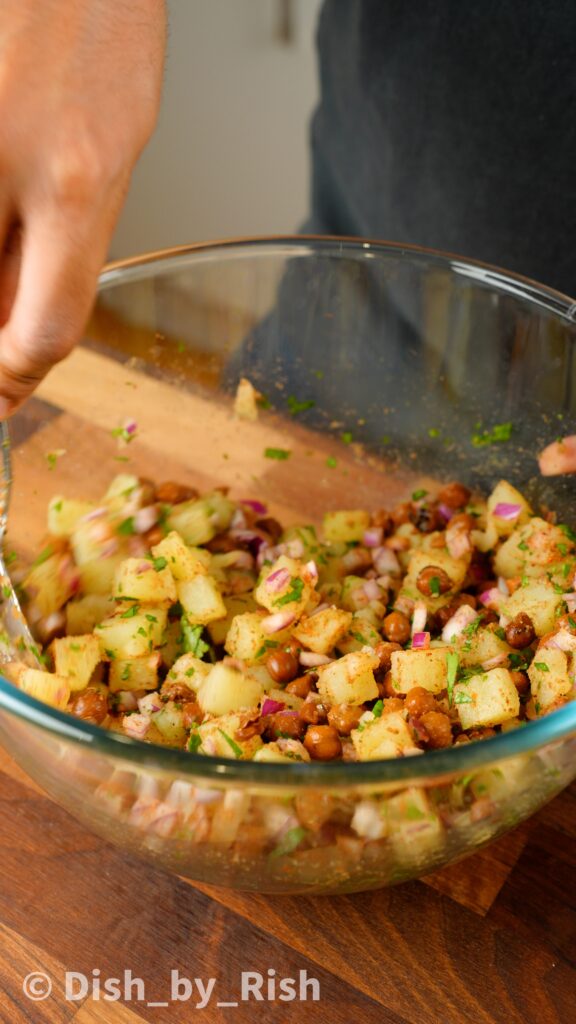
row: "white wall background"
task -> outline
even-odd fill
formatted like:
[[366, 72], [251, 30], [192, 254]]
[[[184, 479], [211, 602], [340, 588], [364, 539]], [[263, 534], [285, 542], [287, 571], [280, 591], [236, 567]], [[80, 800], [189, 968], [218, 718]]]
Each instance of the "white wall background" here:
[[[314, 36], [321, 0], [169, 0], [170, 30], [164, 98], [158, 127], [134, 174], [132, 186], [111, 247], [112, 258], [191, 241], [250, 234], [279, 233], [294, 231], [307, 213], [309, 186], [308, 128], [310, 116], [317, 99], [317, 75]], [[287, 17], [289, 25], [289, 40], [281, 33]]]

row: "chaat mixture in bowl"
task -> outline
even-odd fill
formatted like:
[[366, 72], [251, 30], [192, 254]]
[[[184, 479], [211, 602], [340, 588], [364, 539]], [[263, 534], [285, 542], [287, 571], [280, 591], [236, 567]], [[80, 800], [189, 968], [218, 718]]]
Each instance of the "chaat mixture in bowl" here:
[[[28, 651], [6, 631], [1, 640], [6, 679], [0, 682], [0, 739], [20, 764], [82, 822], [114, 842], [192, 878], [261, 891], [349, 892], [402, 881], [472, 852], [530, 815], [576, 776], [576, 535], [571, 524], [571, 391], [566, 385], [575, 330], [563, 298], [493, 271], [432, 254], [376, 244], [295, 239], [193, 248], [129, 262], [106, 272], [85, 344], [43, 384], [39, 395], [13, 424], [13, 484], [5, 558], [33, 639]], [[473, 343], [480, 322], [485, 344]], [[502, 370], [496, 393], [493, 362]], [[89, 378], [90, 395], [77, 390]]]

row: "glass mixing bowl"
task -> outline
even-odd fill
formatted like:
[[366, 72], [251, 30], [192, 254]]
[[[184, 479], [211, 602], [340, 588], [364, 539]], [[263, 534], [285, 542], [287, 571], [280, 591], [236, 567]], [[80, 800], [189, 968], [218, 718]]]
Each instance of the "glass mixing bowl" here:
[[[316, 522], [329, 507], [388, 507], [419, 487], [455, 479], [487, 489], [503, 476], [527, 494], [536, 507], [546, 504], [574, 525], [573, 488], [569, 477], [540, 478], [535, 455], [549, 441], [574, 429], [576, 306], [551, 290], [494, 269], [432, 252], [358, 240], [295, 237], [191, 246], [112, 265], [103, 273], [97, 303], [83, 345], [47, 378], [37, 396], [12, 422], [14, 474], [7, 545], [30, 557], [42, 546], [47, 501], [54, 493], [96, 499], [117, 472], [135, 472], [158, 480], [173, 479], [204, 489], [226, 485], [234, 498], [259, 499], [283, 522]], [[410, 758], [362, 763], [263, 764], [200, 756], [150, 745], [91, 726], [40, 703], [0, 679], [0, 740], [13, 757], [49, 794], [87, 826], [113, 842], [195, 880], [266, 892], [345, 892], [381, 886], [421, 875], [478, 849], [529, 816], [576, 777], [576, 701], [534, 723], [491, 739]], [[268, 399], [256, 423], [233, 417], [234, 391], [241, 376], [247, 377]], [[135, 441], [122, 449], [113, 433], [128, 417], [138, 421]], [[501, 423], [512, 423], [509, 441], [481, 443]], [[267, 447], [291, 451], [283, 461], [264, 457]], [[361, 837], [355, 825], [361, 820], [373, 823]]]

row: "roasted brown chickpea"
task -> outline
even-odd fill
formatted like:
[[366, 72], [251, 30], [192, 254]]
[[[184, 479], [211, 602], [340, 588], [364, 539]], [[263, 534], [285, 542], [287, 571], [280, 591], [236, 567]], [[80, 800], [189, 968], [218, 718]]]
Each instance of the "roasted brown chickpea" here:
[[377, 680], [378, 692], [379, 698], [383, 699], [386, 698], [392, 698], [397, 696], [397, 692], [392, 683], [392, 674], [390, 670], [384, 674], [383, 680]]
[[339, 757], [342, 751], [342, 744], [337, 731], [332, 725], [312, 725], [308, 728], [304, 741], [304, 745], [313, 760], [332, 760]]
[[436, 710], [436, 702], [431, 692], [420, 686], [413, 687], [406, 695], [405, 705], [410, 715], [417, 717], [421, 717], [424, 713]]
[[417, 588], [424, 596], [433, 597], [439, 596], [449, 591], [453, 587], [453, 582], [445, 571], [439, 567], [434, 565], [429, 565], [422, 569], [417, 578], [416, 583]]
[[393, 611], [383, 619], [382, 629], [386, 639], [392, 642], [400, 644], [404, 644], [409, 640], [411, 633], [411, 628], [409, 619], [401, 612], [397, 611]]
[[534, 640], [536, 635], [533, 623], [530, 617], [525, 612], [520, 612], [514, 618], [505, 628], [505, 634], [507, 643], [512, 647], [516, 649], [522, 649], [528, 647]]
[[529, 692], [530, 688], [530, 682], [529, 678], [525, 672], [516, 670], [510, 671], [510, 673], [512, 680], [519, 694], [523, 695]]
[[427, 746], [432, 749], [439, 749], [452, 745], [452, 733], [450, 720], [448, 716], [438, 711], [430, 710], [420, 716], [419, 721], [428, 735]]
[[456, 510], [465, 507], [469, 500], [472, 492], [465, 486], [458, 482], [451, 482], [443, 487], [438, 493], [437, 498], [438, 502], [446, 505], [450, 508]]
[[382, 529], [384, 537], [388, 536], [392, 531], [394, 527], [394, 522], [391, 515], [385, 510], [381, 509], [374, 512], [371, 517], [371, 526]]
[[188, 701], [183, 704], [182, 710], [183, 714], [183, 724], [186, 729], [190, 729], [193, 725], [201, 722], [203, 718], [203, 712], [199, 705], [196, 701]]
[[445, 525], [435, 505], [427, 504], [414, 504], [411, 512], [410, 519], [419, 532], [424, 533], [430, 533], [441, 528]]
[[189, 702], [194, 701], [195, 697], [194, 691], [190, 687], [183, 683], [175, 681], [171, 681], [168, 677], [160, 689], [160, 697], [165, 701], [170, 700], [180, 702]]
[[299, 714], [295, 714], [290, 711], [280, 711], [270, 715], [266, 730], [266, 734], [270, 739], [274, 740], [281, 736], [297, 739], [302, 739], [306, 730], [306, 723], [300, 718]]
[[270, 653], [266, 660], [266, 668], [271, 677], [277, 682], [282, 683], [288, 683], [295, 679], [300, 670], [298, 658], [292, 651], [284, 648], [278, 648]]
[[467, 605], [473, 609], [477, 608], [477, 599], [472, 595], [465, 593], [460, 594], [447, 604], [438, 609], [435, 614], [436, 614], [437, 625], [439, 630], [443, 629], [449, 620], [462, 605]]
[[301, 721], [308, 725], [326, 724], [328, 712], [327, 709], [323, 703], [312, 700], [306, 700], [300, 708], [299, 713]]
[[84, 721], [99, 725], [104, 721], [108, 714], [108, 704], [107, 695], [101, 691], [90, 687], [76, 694], [68, 708], [70, 713]]
[[255, 524], [256, 528], [261, 530], [268, 534], [271, 537], [273, 544], [277, 544], [283, 532], [283, 529], [280, 523], [272, 517], [265, 517], [256, 520]]
[[159, 502], [172, 505], [197, 498], [200, 494], [196, 489], [172, 481], [168, 481], [159, 485], [156, 489], [156, 498]]
[[159, 544], [164, 539], [165, 531], [159, 526], [154, 526], [144, 534], [144, 539], [147, 545], [151, 548]]
[[352, 730], [356, 728], [364, 711], [364, 707], [347, 704], [337, 704], [332, 706], [328, 712], [328, 724], [334, 727], [340, 735], [348, 736]]
[[412, 509], [412, 505], [411, 502], [403, 502], [395, 507], [391, 512], [391, 516], [393, 523], [396, 528], [410, 521]]
[[467, 513], [459, 513], [453, 516], [448, 525], [449, 525], [451, 529], [460, 529], [465, 532], [469, 532], [472, 530], [477, 528], [477, 523], [474, 517]]
[[290, 682], [285, 688], [286, 692], [298, 697], [305, 699], [311, 691], [312, 693], [315, 676], [311, 673], [297, 677]]
[[376, 671], [380, 671], [389, 672], [391, 665], [391, 657], [393, 652], [402, 650], [401, 644], [387, 641], [380, 641], [374, 649], [374, 653], [379, 659], [379, 665]]

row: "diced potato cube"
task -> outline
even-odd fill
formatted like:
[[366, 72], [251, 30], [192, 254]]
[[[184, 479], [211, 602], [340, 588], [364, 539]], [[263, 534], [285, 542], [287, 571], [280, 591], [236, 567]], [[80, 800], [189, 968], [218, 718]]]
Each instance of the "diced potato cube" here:
[[82, 593], [87, 594], [108, 597], [111, 592], [115, 575], [124, 558], [122, 554], [105, 557], [97, 556], [94, 560], [82, 562], [78, 568]]
[[367, 646], [375, 648], [382, 638], [375, 624], [379, 617], [368, 607], [354, 614], [348, 631], [337, 645], [338, 650], [345, 654], [356, 652]]
[[133, 658], [120, 658], [114, 659], [110, 662], [109, 681], [110, 692], [137, 690], [155, 690], [158, 686], [158, 669], [160, 661], [160, 655], [156, 652]]
[[432, 693], [438, 693], [446, 688], [448, 675], [448, 662], [447, 655], [454, 649], [448, 646], [434, 648], [422, 649], [413, 649], [405, 651], [393, 651], [391, 659], [392, 686], [398, 693], [408, 693], [410, 689], [417, 686], [422, 687]]
[[198, 701], [203, 711], [213, 715], [222, 715], [234, 711], [253, 708], [259, 704], [264, 692], [264, 687], [257, 680], [221, 663], [216, 663], [211, 669], [198, 690]]
[[48, 518], [47, 522], [48, 532], [54, 537], [69, 537], [75, 530], [80, 519], [95, 509], [94, 504], [65, 498], [61, 496], [55, 496], [50, 501], [48, 507]]
[[113, 600], [109, 597], [95, 594], [89, 594], [77, 600], [69, 601], [66, 606], [66, 635], [80, 635], [92, 632], [95, 626], [104, 619], [112, 615], [115, 607]]
[[562, 698], [567, 696], [573, 690], [573, 684], [570, 678], [568, 656], [564, 651], [553, 648], [539, 648], [528, 670], [536, 714], [546, 711]]
[[140, 487], [140, 481], [138, 477], [133, 474], [128, 474], [122, 473], [116, 475], [111, 482], [104, 496], [104, 502], [116, 511], [122, 508], [129, 499], [133, 497]]
[[558, 615], [563, 604], [563, 595], [556, 593], [552, 584], [544, 579], [540, 579], [519, 588], [503, 602], [501, 610], [504, 615], [511, 619], [521, 612], [525, 612], [531, 619], [537, 636], [541, 637], [555, 629]]
[[463, 729], [477, 728], [497, 725], [518, 716], [520, 707], [519, 695], [508, 669], [497, 668], [475, 675], [465, 682], [454, 685], [453, 697]]
[[459, 656], [459, 663], [461, 667], [469, 667], [481, 664], [503, 654], [509, 655], [512, 651], [509, 645], [490, 630], [481, 628], [471, 635], [461, 634], [452, 642]]
[[72, 691], [81, 690], [87, 686], [96, 667], [101, 662], [101, 653], [100, 644], [97, 637], [93, 635], [85, 635], [81, 636], [67, 637], [55, 639], [52, 644], [52, 650], [56, 675], [66, 678]]
[[17, 682], [19, 689], [40, 701], [62, 710], [66, 708], [70, 697], [70, 691], [69, 680], [60, 676], [47, 672], [30, 668], [26, 668], [19, 673]]
[[365, 579], [354, 575], [346, 575], [342, 582], [340, 597], [340, 604], [346, 609], [355, 612], [368, 606], [369, 599], [364, 589]]
[[352, 621], [352, 613], [335, 607], [316, 612], [312, 617], [304, 617], [293, 631], [293, 636], [305, 647], [316, 653], [327, 654], [332, 650], [345, 635]]
[[264, 632], [261, 624], [267, 614], [260, 610], [253, 612], [244, 612], [233, 617], [226, 639], [225, 648], [228, 654], [243, 661], [248, 665], [252, 665], [266, 658], [272, 650], [288, 640], [290, 633], [288, 628], [272, 635]]
[[175, 603], [177, 599], [176, 586], [173, 576], [167, 567], [157, 571], [150, 560], [142, 558], [129, 558], [122, 561], [115, 574], [113, 585], [113, 596], [120, 600], [130, 600], [159, 605], [166, 603], [168, 605]]
[[246, 739], [239, 739], [236, 734], [240, 726], [240, 716], [236, 714], [225, 714], [221, 717], [204, 723], [198, 727], [197, 733], [202, 743], [197, 753], [245, 760], [253, 757], [256, 751], [262, 748], [262, 740], [258, 735]]
[[103, 653], [112, 660], [142, 657], [161, 645], [167, 618], [167, 611], [163, 608], [150, 608], [145, 612], [139, 612], [127, 618], [125, 613], [106, 619], [93, 630], [100, 640]]
[[204, 500], [193, 500], [180, 503], [171, 508], [167, 521], [167, 525], [171, 531], [176, 531], [188, 545], [201, 545], [211, 541], [218, 531], [213, 521], [210, 509]]
[[244, 594], [222, 596], [227, 613], [225, 618], [214, 621], [208, 624], [207, 628], [213, 644], [218, 645], [224, 645], [234, 617], [243, 613], [256, 611], [257, 606], [251, 592]]
[[387, 759], [402, 756], [406, 751], [411, 752], [417, 749], [412, 733], [401, 711], [386, 714], [367, 722], [361, 723], [361, 727], [352, 730], [351, 736], [354, 747], [360, 760]]
[[[522, 494], [507, 481], [501, 480], [494, 489], [488, 500], [487, 505], [488, 520], [493, 522], [496, 531], [499, 537], [509, 536], [519, 526], [527, 522], [531, 513], [530, 506]], [[508, 519], [495, 515], [495, 509], [500, 505], [511, 505], [519, 506], [520, 510], [517, 518]]]
[[191, 653], [185, 653], [175, 661], [167, 675], [167, 680], [171, 682], [175, 682], [183, 684], [196, 691], [209, 673], [211, 669], [212, 665], [196, 657]]
[[[291, 611], [297, 619], [307, 607], [312, 599], [319, 600], [314, 588], [314, 581], [301, 561], [282, 555], [276, 560], [272, 566], [267, 568], [263, 577], [254, 594], [256, 601], [272, 613], [282, 610]], [[276, 589], [279, 579], [281, 582], [285, 575], [285, 580], [280, 588]], [[283, 571], [282, 576], [276, 576]], [[269, 583], [271, 577], [275, 578]]]
[[326, 513], [323, 520], [323, 528], [325, 537], [328, 542], [348, 542], [361, 541], [370, 524], [370, 514], [364, 510], [339, 510]]
[[258, 393], [249, 380], [245, 378], [241, 378], [238, 384], [234, 401], [234, 413], [238, 418], [251, 421], [257, 421], [259, 411], [257, 402], [258, 398]]
[[347, 703], [357, 705], [378, 697], [378, 688], [374, 675], [374, 669], [378, 667], [379, 660], [375, 653], [360, 651], [345, 655], [322, 668], [318, 678], [317, 688], [323, 699], [332, 704]]
[[445, 835], [443, 826], [431, 803], [425, 790], [418, 787], [409, 788], [385, 801], [382, 810], [387, 822], [389, 838], [391, 844], [400, 863], [408, 865], [420, 864], [424, 865], [430, 862], [430, 854], [440, 850], [444, 842]]
[[[229, 789], [224, 794], [223, 798], [216, 806], [211, 823], [209, 842], [223, 846], [230, 846], [236, 839], [241, 831], [244, 820], [248, 816], [251, 802], [251, 793], [243, 789]], [[250, 757], [250, 752], [242, 750], [242, 757]], [[227, 756], [237, 756], [237, 752], [230, 750]]]
[[495, 554], [495, 571], [506, 578], [527, 577], [542, 577], [545, 572], [558, 570], [560, 575], [558, 582], [565, 582], [562, 573], [563, 567], [570, 558], [574, 545], [559, 527], [535, 516], [525, 526], [515, 529]]
[[217, 585], [210, 576], [198, 575], [191, 580], [178, 582], [176, 586], [178, 598], [191, 624], [205, 624], [226, 617], [227, 610]]
[[159, 731], [165, 741], [172, 746], [178, 746], [183, 745], [187, 734], [184, 724], [183, 713], [182, 709], [177, 707], [173, 701], [169, 701], [162, 707], [160, 711], [153, 713], [151, 717], [155, 726]]
[[42, 616], [48, 616], [59, 610], [72, 594], [72, 574], [63, 572], [62, 568], [66, 557], [59, 554], [52, 554], [34, 566], [25, 578], [23, 584], [26, 592], [36, 608]]
[[187, 545], [178, 533], [173, 531], [158, 544], [152, 548], [152, 553], [156, 559], [166, 559], [167, 566], [175, 580], [180, 581], [192, 580], [196, 575], [206, 575], [212, 558], [210, 551], [200, 548], [194, 548]]

